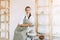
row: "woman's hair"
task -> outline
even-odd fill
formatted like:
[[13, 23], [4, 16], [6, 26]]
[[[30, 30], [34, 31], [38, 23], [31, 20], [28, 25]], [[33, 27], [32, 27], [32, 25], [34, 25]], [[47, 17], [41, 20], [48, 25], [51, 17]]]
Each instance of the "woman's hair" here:
[[[25, 12], [27, 8], [31, 8], [30, 9], [32, 8], [30, 6], [26, 6], [25, 8]], [[31, 17], [31, 13], [30, 12], [28, 19]]]
[[30, 12], [28, 19], [31, 17], [31, 13]]
[[26, 6], [25, 8], [25, 12], [27, 8], [31, 8], [30, 9], [32, 8], [30, 6]]

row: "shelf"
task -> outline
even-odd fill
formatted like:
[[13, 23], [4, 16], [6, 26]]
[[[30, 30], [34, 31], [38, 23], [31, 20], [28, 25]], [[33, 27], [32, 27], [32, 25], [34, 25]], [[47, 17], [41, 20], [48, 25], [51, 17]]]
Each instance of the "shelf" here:
[[[5, 22], [5, 21], [1, 21], [0, 23], [5, 23]], [[8, 22], [7, 20], [6, 23], [8, 23]]]
[[[44, 5], [46, 6], [40, 6], [39, 4], [38, 8], [41, 8], [50, 7], [48, 4], [48, 6]], [[52, 7], [60, 7], [60, 5], [53, 5]]]
[[7, 0], [0, 0], [1, 1], [9, 1]]
[[[10, 14], [9, 16], [10, 12], [10, 0], [0, 0], [0, 26], [1, 24], [0, 28], [0, 40], [10, 40], [10, 36], [9, 38], [10, 35], [9, 30], [10, 32], [9, 27], [9, 20]], [[1, 33], [5, 33], [5, 35], [4, 37], [1, 37], [2, 34]], [[6, 34], [7, 32], [8, 34], [7, 36]], [[4, 13], [5, 12], [7, 13]], [[6, 37], [7, 37], [7, 38], [6, 39]]]
[[6, 30], [0, 29], [0, 32], [8, 32], [8, 30]]
[[6, 38], [0, 38], [0, 40], [9, 40]]
[[0, 9], [10, 9], [8, 8], [0, 7]]
[[[49, 12], [48, 14], [37, 14], [35, 15], [42, 16], [49, 16]], [[54, 14], [53, 12], [52, 15], [53, 15], [57, 16], [55, 15], [60, 16], [60, 13]]]
[[39, 15], [46, 16], [44, 15], [48, 16], [50, 14], [37, 14], [39, 17]]
[[42, 8], [45, 7], [43, 8], [48, 7], [50, 6], [38, 6], [38, 8]]
[[49, 24], [38, 24], [38, 26], [49, 26]]
[[[49, 24], [38, 24], [38, 26], [49, 26]], [[59, 27], [60, 25], [53, 24], [53, 26]]]
[[43, 34], [45, 36], [49, 36], [49, 33], [42, 33], [38, 32], [38, 36], [39, 35]]
[[[4, 13], [3, 13], [1, 14], [0, 15], [1, 16], [5, 15]], [[6, 15], [6, 16], [10, 16], [9, 15], [7, 12]]]

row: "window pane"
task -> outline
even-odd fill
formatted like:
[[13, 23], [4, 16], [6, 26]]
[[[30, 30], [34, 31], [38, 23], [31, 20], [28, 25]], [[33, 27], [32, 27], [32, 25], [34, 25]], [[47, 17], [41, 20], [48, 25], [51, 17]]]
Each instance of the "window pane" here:
[[60, 40], [60, 34], [59, 29], [60, 31], [60, 26], [53, 26], [53, 40]]
[[1, 15], [5, 13], [9, 14], [8, 13], [8, 9], [1, 9]]
[[1, 21], [4, 21], [5, 20], [5, 16], [3, 14], [1, 17]]
[[5, 1], [1, 1], [1, 6], [5, 8]]
[[8, 8], [8, 1], [6, 1], [6, 8]]
[[1, 9], [1, 14], [4, 14], [5, 10], [6, 9]]
[[8, 23], [8, 16], [6, 16], [6, 20]]
[[1, 1], [1, 7], [6, 8], [8, 8], [8, 1]]
[[4, 38], [5, 38], [5, 32], [1, 32], [1, 37]]
[[1, 30], [5, 30], [5, 24], [3, 23], [1, 23]]
[[60, 7], [54, 7], [52, 13], [53, 11], [53, 15], [57, 15], [55, 14], [59, 15], [60, 13]]
[[53, 0], [53, 5], [60, 5], [60, 0]]
[[49, 31], [49, 26], [40, 26], [39, 24], [38, 31], [38, 32], [43, 33], [47, 33], [48, 35]]
[[59, 37], [60, 37], [60, 31], [59, 33], [60, 29], [60, 26], [53, 26], [53, 35]]
[[45, 6], [49, 4], [49, 0], [38, 0], [38, 4], [41, 6], [44, 6], [45, 4]]
[[43, 12], [45, 14], [49, 14], [49, 8], [47, 7], [43, 7], [45, 8], [39, 8], [38, 10], [38, 14], [41, 14]]
[[8, 31], [6, 34], [6, 39], [8, 39]]
[[41, 24], [48, 25], [49, 23], [49, 19], [47, 15], [39, 15], [38, 18], [38, 23]]
[[53, 15], [53, 25], [58, 26], [59, 25], [60, 27], [60, 15]]
[[6, 23], [6, 29], [8, 32], [8, 23]]

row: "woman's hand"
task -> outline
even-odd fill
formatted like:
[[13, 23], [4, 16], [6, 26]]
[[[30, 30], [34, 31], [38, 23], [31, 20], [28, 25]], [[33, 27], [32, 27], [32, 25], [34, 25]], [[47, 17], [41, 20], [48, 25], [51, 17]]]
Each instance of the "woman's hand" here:
[[32, 24], [28, 24], [28, 26], [32, 26]]
[[27, 26], [31, 27], [33, 25], [31, 24], [18, 24], [22, 27], [29, 27]]

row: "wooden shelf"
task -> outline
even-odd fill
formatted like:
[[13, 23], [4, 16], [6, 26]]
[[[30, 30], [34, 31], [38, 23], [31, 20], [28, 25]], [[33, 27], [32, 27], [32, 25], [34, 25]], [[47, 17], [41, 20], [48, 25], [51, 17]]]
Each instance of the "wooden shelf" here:
[[50, 6], [38, 6], [38, 8], [43, 8], [48, 7]]
[[[38, 8], [43, 8], [50, 7], [50, 5], [46, 6], [47, 5], [43, 6], [39, 5]], [[53, 7], [60, 7], [60, 5], [53, 5]]]
[[[5, 15], [4, 13], [2, 14], [0, 14], [0, 16]], [[7, 14], [6, 12], [6, 16], [9, 16], [8, 12]]]
[[[9, 21], [10, 21], [10, 0], [0, 0], [0, 40], [10, 40], [10, 29], [9, 29], [10, 22]], [[5, 37], [4, 38], [1, 38], [1, 34], [3, 32], [5, 33]], [[5, 28], [4, 29], [1, 29], [2, 26], [1, 26], [1, 23], [4, 23], [4, 26]], [[6, 37], [7, 36], [6, 33], [8, 33], [8, 38], [6, 39]], [[1, 20], [2, 18], [1, 17], [4, 16], [4, 19], [3, 20]], [[1, 3], [3, 1], [4, 3], [6, 3], [4, 6], [3, 3]], [[6, 14], [3, 13], [6, 12]], [[8, 24], [8, 26], [5, 25]], [[6, 27], [8, 27], [7, 29]], [[6, 2], [8, 2], [6, 3]], [[7, 4], [8, 3], [8, 4]], [[8, 17], [8, 18], [7, 18]]]
[[39, 35], [43, 34], [45, 36], [49, 36], [49, 33], [40, 33], [42, 34], [37, 34]]
[[9, 40], [6, 38], [0, 38], [0, 40]]
[[9, 1], [7, 0], [0, 0], [1, 1]]
[[0, 23], [6, 23], [4, 22], [8, 23], [8, 21], [1, 21]]
[[45, 16], [49, 16], [49, 14], [36, 14], [39, 16], [39, 15], [42, 16], [40, 15]]
[[49, 26], [49, 24], [38, 24], [38, 26]]
[[8, 32], [8, 30], [6, 30], [0, 29], [0, 32]]
[[8, 8], [0, 7], [0, 9], [10, 9]]

